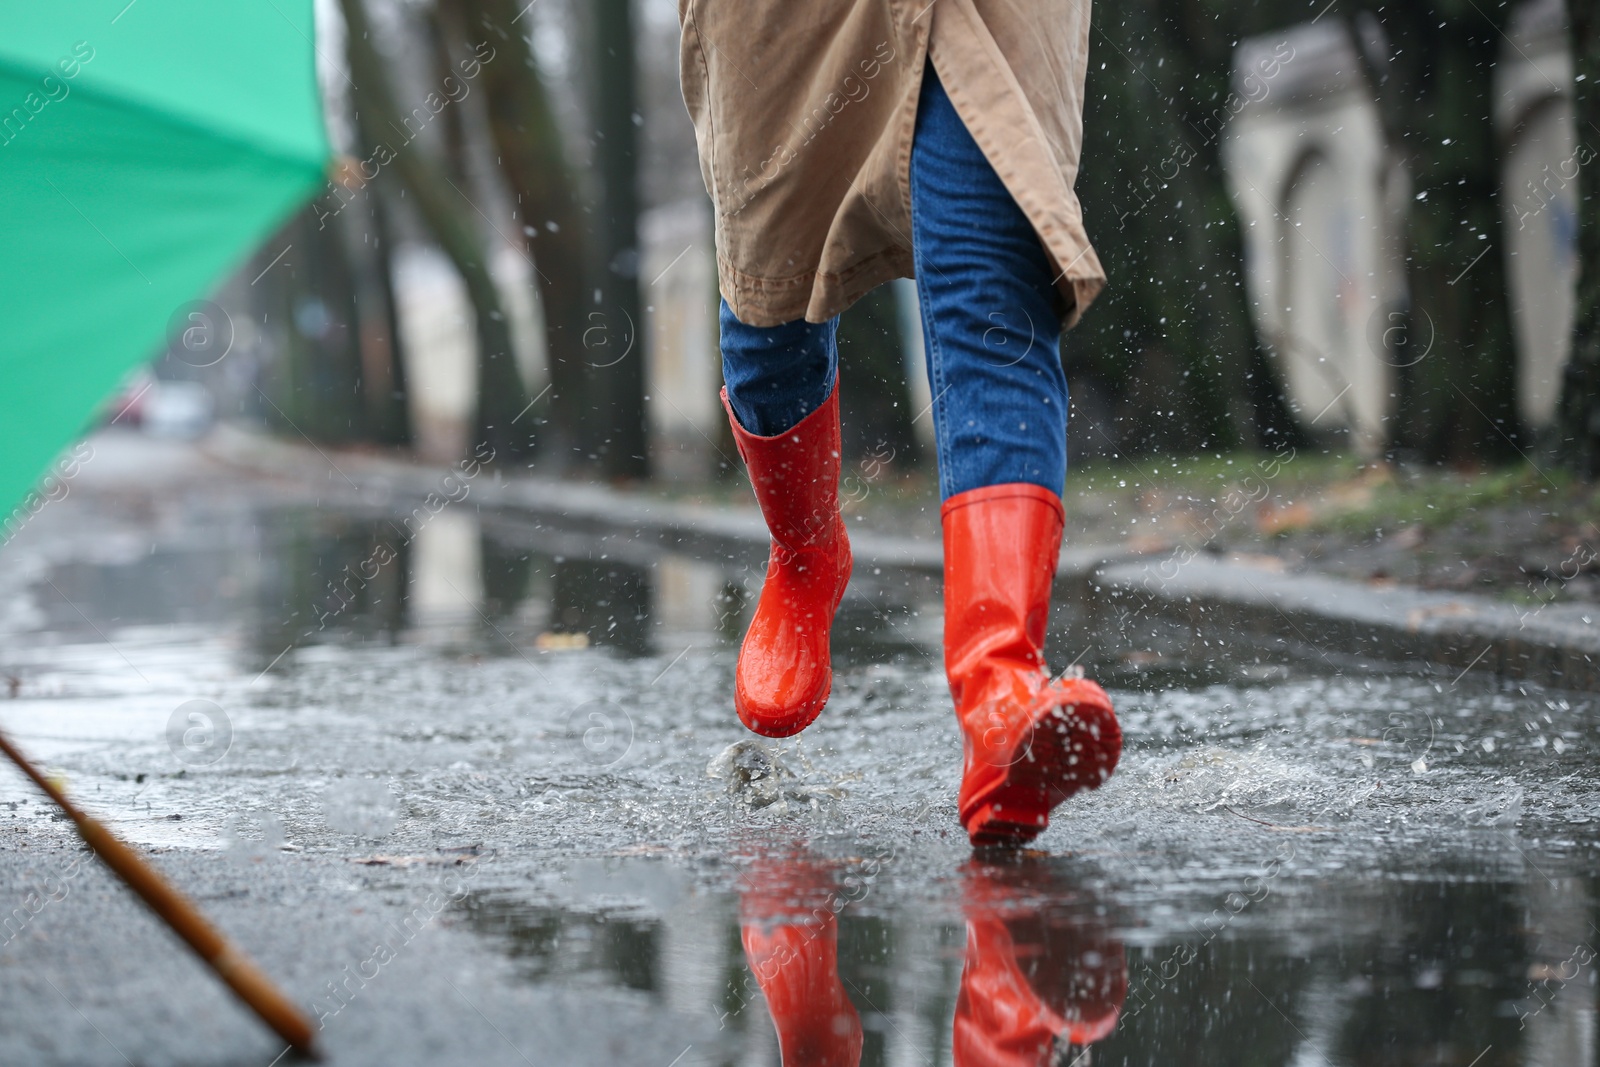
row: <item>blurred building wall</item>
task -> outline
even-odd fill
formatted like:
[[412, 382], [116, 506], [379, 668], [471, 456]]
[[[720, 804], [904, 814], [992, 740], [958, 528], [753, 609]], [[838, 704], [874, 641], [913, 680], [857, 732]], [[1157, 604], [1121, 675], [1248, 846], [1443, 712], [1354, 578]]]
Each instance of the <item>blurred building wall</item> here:
[[475, 341], [472, 309], [461, 279], [443, 253], [432, 245], [407, 243], [395, 255], [395, 285], [416, 447], [421, 456], [443, 462], [464, 454], [474, 400], [475, 372]]
[[[459, 274], [446, 256], [433, 244], [416, 242], [400, 246], [395, 256], [394, 284], [407, 371], [416, 450], [420, 456], [438, 462], [451, 462], [466, 453], [468, 432], [473, 416], [477, 382], [474, 312]], [[537, 395], [549, 379], [542, 317], [528, 262], [509, 246], [491, 247], [490, 266], [509, 322], [515, 357], [531, 396]]]
[[[1406, 172], [1385, 140], [1376, 97], [1347, 23], [1332, 18], [1239, 43], [1234, 54], [1235, 92], [1245, 103], [1228, 127], [1222, 157], [1243, 228], [1246, 276], [1256, 328], [1281, 370], [1292, 407], [1303, 424], [1347, 431], [1356, 450], [1372, 455], [1385, 446], [1384, 420], [1393, 413], [1399, 365], [1426, 353], [1428, 322], [1406, 324], [1405, 225], [1413, 194]], [[1594, 154], [1578, 141], [1572, 102], [1573, 71], [1562, 0], [1528, 0], [1516, 10], [1494, 74], [1505, 247], [1488, 251], [1505, 257], [1515, 331], [1519, 414], [1533, 428], [1548, 426], [1554, 415], [1576, 307], [1576, 171]], [[1417, 331], [1398, 358], [1391, 332], [1408, 328]], [[1271, 82], [1260, 80], [1261, 64], [1278, 60]], [[1293, 51], [1289, 59], [1275, 51], [1286, 40]]]
[[640, 219], [642, 251], [640, 283], [646, 316], [647, 392], [652, 458], [658, 477], [674, 481], [702, 480], [712, 474], [718, 459], [716, 442], [722, 432], [723, 415], [718, 396], [721, 380], [717, 319], [717, 282], [711, 208], [705, 197], [694, 197], [648, 209]]
[[[1395, 370], [1369, 341], [1370, 328], [1384, 329], [1388, 315], [1404, 306], [1402, 226], [1407, 180], [1387, 151], [1378, 108], [1344, 23], [1331, 20], [1241, 42], [1235, 52], [1234, 89], [1243, 106], [1230, 126], [1222, 153], [1232, 194], [1241, 217], [1247, 282], [1256, 326], [1283, 375], [1290, 402], [1301, 422], [1317, 429], [1344, 428], [1359, 451], [1370, 454], [1383, 448], [1384, 420], [1391, 410]], [[1262, 63], [1278, 64], [1270, 81], [1262, 77]]]
[[1501, 200], [1507, 275], [1518, 354], [1518, 413], [1531, 426], [1543, 428], [1554, 421], [1562, 371], [1569, 356], [1576, 304], [1577, 258], [1577, 171], [1593, 159], [1593, 149], [1578, 144], [1573, 102], [1573, 65], [1562, 0], [1533, 0], [1515, 9], [1495, 74], [1496, 120], [1504, 178]]

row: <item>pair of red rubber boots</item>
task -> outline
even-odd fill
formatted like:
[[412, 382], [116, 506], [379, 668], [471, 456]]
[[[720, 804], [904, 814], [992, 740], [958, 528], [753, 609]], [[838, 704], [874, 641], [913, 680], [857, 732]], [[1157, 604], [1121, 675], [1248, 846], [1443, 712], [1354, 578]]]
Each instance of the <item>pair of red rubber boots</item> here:
[[[1027, 842], [1046, 828], [1051, 808], [1083, 788], [1097, 788], [1115, 770], [1122, 738], [1109, 698], [1099, 685], [1083, 678], [1050, 679], [1042, 649], [1063, 525], [1060, 496], [1035, 484], [1015, 483], [979, 488], [953, 496], [941, 508], [944, 541], [945, 665], [964, 739], [965, 762], [958, 802], [959, 816], [974, 846]], [[734, 706], [746, 727], [769, 738], [791, 736], [814, 722], [831, 692], [830, 628], [851, 573], [851, 551], [839, 504], [840, 434], [837, 385], [826, 402], [789, 431], [766, 438], [743, 430], [723, 393], [732, 428], [773, 541], [764, 586], [739, 655]]]

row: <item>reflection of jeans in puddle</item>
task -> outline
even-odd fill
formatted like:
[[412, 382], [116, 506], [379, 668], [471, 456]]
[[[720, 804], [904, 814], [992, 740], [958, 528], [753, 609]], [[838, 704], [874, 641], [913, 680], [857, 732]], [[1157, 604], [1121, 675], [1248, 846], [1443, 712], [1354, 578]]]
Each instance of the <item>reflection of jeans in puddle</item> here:
[[[1025, 861], [998, 865], [970, 864], [965, 871], [963, 901], [967, 930], [965, 956], [955, 1014], [952, 1047], [956, 1067], [1040, 1067], [1053, 1062], [1086, 1063], [1081, 1050], [1113, 1032], [1127, 992], [1127, 969], [1123, 946], [1083, 890], [1050, 863]], [[767, 1002], [779, 1040], [783, 1067], [856, 1067], [861, 1061], [863, 1033], [859, 1015], [844, 991], [838, 972], [838, 909], [842, 901], [829, 865], [815, 857], [767, 860], [748, 871], [741, 903], [741, 936], [747, 962]]]

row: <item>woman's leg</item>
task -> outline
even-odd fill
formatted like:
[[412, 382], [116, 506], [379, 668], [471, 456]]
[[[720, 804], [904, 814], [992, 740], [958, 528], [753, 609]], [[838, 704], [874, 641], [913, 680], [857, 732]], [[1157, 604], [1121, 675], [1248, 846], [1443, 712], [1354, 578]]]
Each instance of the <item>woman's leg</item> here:
[[982, 486], [1031, 483], [1059, 496], [1066, 476], [1067, 383], [1059, 357], [1061, 299], [1055, 287], [1052, 263], [1033, 228], [966, 129], [930, 65], [925, 70], [912, 155], [913, 243], [937, 439], [941, 494], [944, 499]]
[[833, 392], [837, 374], [837, 317], [819, 325], [800, 320], [773, 327], [753, 327], [738, 321], [724, 300], [719, 313], [723, 370], [728, 403], [740, 426], [754, 435], [773, 436], [793, 427], [826, 402]]
[[742, 723], [769, 738], [798, 733], [816, 719], [831, 690], [830, 628], [852, 567], [849, 546], [839, 508], [840, 432], [837, 381], [836, 319], [820, 325], [799, 321], [768, 328], [750, 327], [735, 318], [724, 302], [720, 316], [725, 384], [723, 395], [732, 431], [772, 538], [772, 548], [760, 599], [743, 643], [736, 672], [734, 704]]
[[942, 497], [946, 669], [964, 738], [965, 765], [958, 803], [959, 816], [974, 844], [1026, 842], [1047, 827], [1050, 809], [1080, 789], [1096, 787], [1110, 775], [1120, 754], [1120, 734], [1109, 699], [1098, 685], [1080, 677], [1052, 681], [1044, 663], [1043, 642], [1063, 526], [1062, 490], [1065, 476], [1066, 384], [1058, 354], [1060, 307], [1051, 262], [1036, 234], [959, 118], [930, 64], [925, 72], [911, 161], [913, 243], [934, 407]]

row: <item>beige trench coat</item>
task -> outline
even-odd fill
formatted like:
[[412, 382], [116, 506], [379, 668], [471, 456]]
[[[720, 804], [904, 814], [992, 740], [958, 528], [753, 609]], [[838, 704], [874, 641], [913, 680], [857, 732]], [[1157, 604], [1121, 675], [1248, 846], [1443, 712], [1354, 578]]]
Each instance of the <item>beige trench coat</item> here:
[[958, 113], [1054, 258], [1070, 327], [1104, 286], [1104, 272], [1085, 232], [1074, 188], [1082, 140], [1082, 105], [1090, 23], [1090, 0], [679, 0], [682, 89], [696, 132], [703, 177], [714, 202], [720, 290], [739, 320], [761, 327], [794, 320], [826, 321], [886, 279], [912, 276], [909, 162], [923, 64], [930, 58]]

